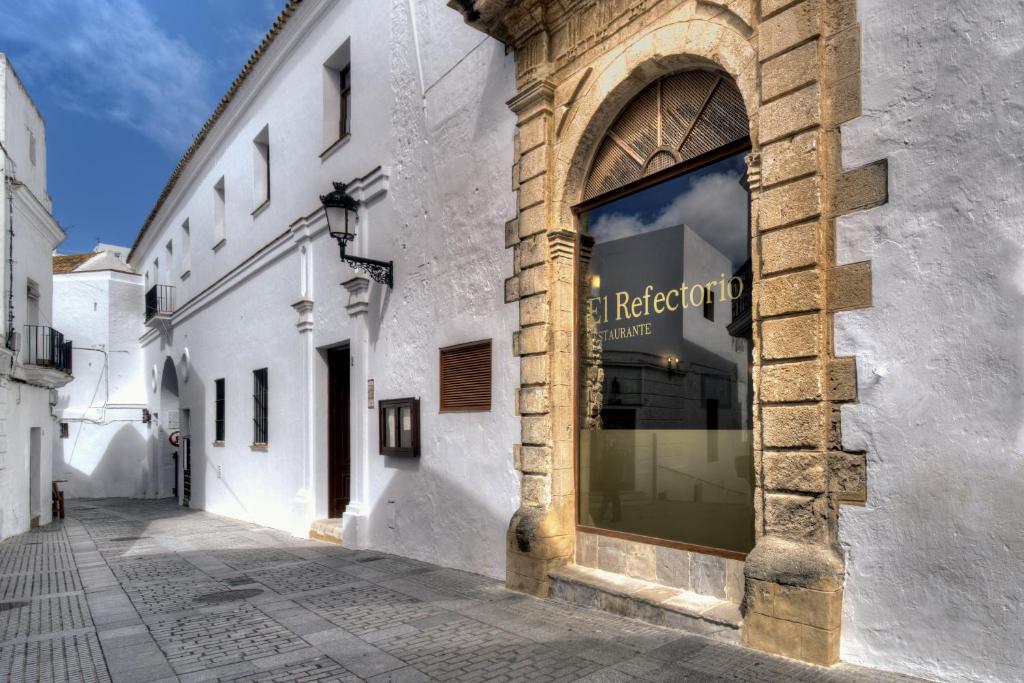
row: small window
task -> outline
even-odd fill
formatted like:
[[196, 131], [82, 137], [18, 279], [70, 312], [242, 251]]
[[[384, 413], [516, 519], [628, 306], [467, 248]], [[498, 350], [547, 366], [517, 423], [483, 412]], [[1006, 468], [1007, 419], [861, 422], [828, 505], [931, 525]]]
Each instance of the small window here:
[[334, 52], [323, 64], [323, 114], [322, 143], [325, 153], [333, 148], [336, 143], [350, 135], [352, 114], [351, 103], [351, 79], [350, 44], [347, 40], [343, 45]]
[[265, 126], [253, 140], [254, 158], [254, 211], [259, 209], [270, 200], [271, 177], [270, 162], [269, 127]]
[[214, 186], [213, 248], [216, 249], [225, 242], [226, 236], [225, 199], [225, 184], [224, 177], [221, 177]]
[[225, 378], [215, 379], [215, 442], [222, 443], [225, 441]]
[[182, 279], [186, 278], [190, 273], [191, 268], [190, 247], [190, 227], [189, 220], [187, 219], [181, 224], [181, 275]]
[[710, 321], [714, 321], [714, 293], [712, 287], [706, 287], [702, 289], [704, 294], [703, 307], [703, 317]]
[[456, 412], [489, 411], [491, 407], [491, 339], [440, 349], [440, 412]]
[[33, 131], [30, 128], [28, 131], [29, 143], [29, 147], [28, 149], [30, 162], [34, 167], [37, 163], [36, 138]]
[[60, 422], [60, 438], [65, 439], [69, 438], [69, 424], [66, 422]]
[[266, 445], [268, 441], [268, 379], [267, 368], [253, 370], [254, 387], [253, 391], [254, 405], [253, 421], [254, 425], [253, 445]]
[[165, 265], [167, 277], [164, 281], [165, 284], [169, 284], [174, 281], [172, 279], [174, 272], [174, 248], [173, 239], [167, 242], [165, 246]]
[[390, 456], [418, 457], [420, 453], [419, 422], [419, 400], [414, 398], [379, 401], [379, 434], [380, 454]]

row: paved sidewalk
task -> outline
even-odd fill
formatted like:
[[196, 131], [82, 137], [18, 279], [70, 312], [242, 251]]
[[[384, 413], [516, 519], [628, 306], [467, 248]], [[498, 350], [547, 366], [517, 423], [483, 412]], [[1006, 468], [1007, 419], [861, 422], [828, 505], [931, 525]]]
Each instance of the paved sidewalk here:
[[113, 500], [71, 502], [67, 521], [0, 542], [0, 682], [70, 681], [146, 683], [152, 681], [578, 681], [901, 681], [910, 679], [849, 667], [820, 669], [628, 619], [508, 592], [495, 580], [394, 556], [351, 550], [296, 538], [262, 527], [175, 506], [172, 502]]

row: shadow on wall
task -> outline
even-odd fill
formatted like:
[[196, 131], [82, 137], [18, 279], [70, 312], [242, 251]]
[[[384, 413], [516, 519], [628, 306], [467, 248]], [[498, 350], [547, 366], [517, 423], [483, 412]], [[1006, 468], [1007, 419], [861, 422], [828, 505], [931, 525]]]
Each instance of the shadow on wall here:
[[[58, 465], [61, 469], [54, 472], [54, 478], [66, 478], [68, 482], [62, 485], [66, 498], [127, 497], [142, 497], [149, 477], [146, 442], [145, 438], [138, 428], [129, 424], [119, 427], [107, 444], [103, 454], [97, 458], [92, 454], [82, 454], [68, 451], [67, 440], [58, 441], [59, 458]], [[76, 460], [80, 463], [87, 459], [83, 455], [88, 455], [87, 460], [96, 464], [87, 470], [76, 468]], [[87, 423], [79, 423], [79, 430], [85, 430], [95, 426]]]
[[[472, 472], [451, 466], [462, 454], [450, 450], [443, 456], [411, 458], [370, 455], [385, 459], [384, 469], [392, 478], [382, 490], [369, 511], [367, 541], [370, 548], [457, 569], [465, 570], [504, 580], [506, 561], [506, 530], [518, 506], [518, 500], [502, 500], [497, 496], [489, 496], [488, 483], [473, 486]], [[494, 494], [501, 484], [496, 484]]]

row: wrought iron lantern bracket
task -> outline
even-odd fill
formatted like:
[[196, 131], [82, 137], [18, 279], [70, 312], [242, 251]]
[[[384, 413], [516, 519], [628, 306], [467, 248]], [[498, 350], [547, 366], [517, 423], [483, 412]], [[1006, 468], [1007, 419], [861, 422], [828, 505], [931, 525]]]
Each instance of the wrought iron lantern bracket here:
[[[333, 191], [320, 197], [327, 218], [329, 233], [339, 244], [341, 260], [357, 271], [363, 271], [376, 282], [393, 287], [393, 261], [383, 261], [346, 254], [347, 245], [355, 239], [356, 235], [349, 230], [349, 216], [356, 216], [360, 202], [347, 193], [345, 183], [335, 182]], [[340, 225], [331, 225], [331, 210], [343, 212], [344, 220], [334, 220]]]

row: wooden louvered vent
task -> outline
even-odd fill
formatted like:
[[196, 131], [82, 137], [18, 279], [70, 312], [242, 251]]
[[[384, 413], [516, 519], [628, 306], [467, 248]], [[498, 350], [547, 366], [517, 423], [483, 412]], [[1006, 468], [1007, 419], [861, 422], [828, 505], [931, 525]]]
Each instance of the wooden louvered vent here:
[[584, 190], [583, 199], [587, 200], [614, 190], [666, 169], [747, 137], [749, 126], [742, 96], [730, 78], [709, 71], [693, 70], [666, 76], [651, 84], [630, 102], [612, 125], [598, 149]]
[[447, 412], [489, 411], [491, 407], [491, 339], [440, 349], [440, 411]]

